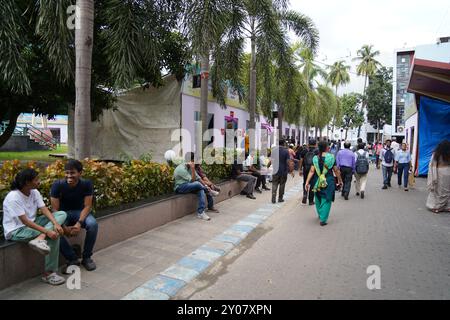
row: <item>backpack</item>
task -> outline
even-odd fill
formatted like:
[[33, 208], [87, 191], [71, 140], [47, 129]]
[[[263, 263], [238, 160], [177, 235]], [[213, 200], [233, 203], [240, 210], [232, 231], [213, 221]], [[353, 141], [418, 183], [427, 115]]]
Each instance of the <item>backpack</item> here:
[[359, 152], [358, 154], [356, 162], [356, 173], [359, 174], [367, 174], [369, 170], [369, 162], [367, 158], [366, 157], [367, 153], [365, 152], [361, 155]]
[[386, 151], [384, 154], [384, 160], [386, 164], [388, 164], [392, 163], [394, 159], [394, 155], [392, 151], [392, 149], [385, 149]]
[[314, 151], [309, 151], [305, 154], [304, 161], [304, 166], [307, 172], [308, 172], [313, 164], [313, 160], [314, 156], [315, 156]]

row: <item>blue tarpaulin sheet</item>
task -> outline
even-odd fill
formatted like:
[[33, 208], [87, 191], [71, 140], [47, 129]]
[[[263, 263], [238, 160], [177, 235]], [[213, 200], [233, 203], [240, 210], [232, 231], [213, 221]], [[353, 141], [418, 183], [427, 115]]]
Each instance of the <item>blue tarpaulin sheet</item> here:
[[420, 97], [419, 120], [419, 151], [418, 174], [421, 175], [427, 175], [429, 163], [434, 150], [439, 143], [445, 139], [450, 140], [450, 104], [437, 100], [426, 97]]

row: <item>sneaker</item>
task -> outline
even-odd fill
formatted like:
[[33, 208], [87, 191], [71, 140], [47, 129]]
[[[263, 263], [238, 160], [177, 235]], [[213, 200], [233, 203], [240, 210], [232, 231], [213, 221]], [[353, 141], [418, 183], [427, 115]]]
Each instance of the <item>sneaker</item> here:
[[241, 190], [240, 195], [242, 195], [246, 196], [248, 194], [246, 192], [242, 191]]
[[253, 194], [249, 194], [248, 193], [247, 198], [252, 199], [256, 199], [256, 198]]
[[356, 192], [356, 196], [359, 196], [361, 194], [358, 192]]
[[404, 191], [409, 191], [408, 188], [405, 188]]
[[303, 197], [302, 200], [302, 204], [306, 204], [307, 200], [306, 197]]
[[345, 195], [344, 198], [345, 200], [349, 200], [348, 195]]
[[284, 202], [284, 199], [279, 199], [278, 202], [280, 203]]
[[361, 193], [361, 199], [364, 199], [365, 195], [363, 190]]
[[388, 188], [385, 184], [382, 188], [384, 190], [386, 190]]
[[321, 226], [325, 226], [328, 224], [326, 222], [322, 222], [321, 220], [320, 225]]
[[387, 185], [390, 189], [392, 187], [390, 183]]
[[83, 259], [81, 263], [85, 268], [88, 271], [92, 271], [96, 269], [96, 264], [94, 262], [91, 258], [86, 258], [88, 259]]
[[263, 193], [262, 192], [260, 188], [255, 188], [255, 191], [259, 193]]
[[272, 197], [271, 201], [274, 205], [276, 202], [276, 198], [274, 197]]
[[216, 197], [219, 195], [219, 192], [211, 189], [210, 188], [209, 192], [211, 196]]
[[207, 212], [212, 212], [219, 213], [219, 210], [217, 208], [213, 207], [214, 208], [210, 208], [206, 209], [209, 211]]
[[271, 189], [265, 186], [261, 189], [268, 191], [272, 190]]
[[315, 204], [314, 200], [313, 202], [309, 202], [310, 207], [311, 206], [315, 205]]
[[65, 283], [65, 278], [59, 275], [55, 272], [54, 272], [47, 275], [45, 275], [41, 278], [43, 282], [47, 283], [51, 285], [60, 285]]
[[37, 239], [31, 240], [28, 244], [30, 247], [30, 248], [38, 252], [43, 255], [48, 255], [50, 252], [50, 248], [48, 245], [46, 240]]
[[80, 266], [81, 264], [79, 260], [78, 259], [76, 260], [69, 261], [63, 269], [62, 273], [67, 275], [69, 274], [73, 274], [67, 270], [70, 266]]
[[211, 220], [211, 218], [204, 212], [197, 214], [197, 218], [207, 221]]

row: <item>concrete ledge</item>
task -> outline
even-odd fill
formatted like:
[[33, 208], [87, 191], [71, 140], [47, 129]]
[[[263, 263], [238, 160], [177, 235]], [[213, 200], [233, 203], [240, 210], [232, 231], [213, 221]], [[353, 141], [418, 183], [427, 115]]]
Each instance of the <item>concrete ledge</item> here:
[[[99, 230], [95, 251], [100, 250], [160, 226], [189, 214], [195, 213], [197, 206], [197, 197], [193, 194], [185, 195], [174, 195], [168, 198], [125, 210], [102, 217], [98, 218]], [[38, 275], [44, 271], [44, 257], [27, 247], [27, 245], [10, 242], [6, 242], [0, 245], [0, 290]], [[216, 203], [226, 200], [240, 193], [244, 185], [235, 181], [228, 181], [221, 184], [221, 191], [218, 197], [214, 198]], [[81, 244], [84, 234], [70, 241]], [[65, 260], [61, 257], [61, 263]]]

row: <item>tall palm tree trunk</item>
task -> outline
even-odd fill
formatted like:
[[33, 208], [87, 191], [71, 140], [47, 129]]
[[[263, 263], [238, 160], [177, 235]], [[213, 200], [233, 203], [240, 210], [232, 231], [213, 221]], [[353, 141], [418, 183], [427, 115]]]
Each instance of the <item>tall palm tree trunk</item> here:
[[75, 159], [83, 159], [90, 156], [90, 141], [92, 137], [90, 133], [91, 119], [91, 108], [90, 104], [91, 98], [91, 76], [92, 58], [93, 36], [94, 14], [94, 0], [77, 0], [76, 3], [80, 11], [80, 28], [75, 30], [75, 50], [76, 58], [75, 81], [76, 92], [75, 109]]
[[[365, 108], [366, 98], [365, 96], [367, 83], [368, 77], [366, 74], [365, 80], [363, 92], [363, 96], [362, 107], [363, 112], [365, 113]], [[358, 138], [360, 137], [361, 125], [358, 128]]]
[[249, 111], [250, 115], [249, 124], [249, 129], [255, 129], [255, 123], [256, 101], [256, 47], [256, 36], [252, 36], [251, 39], [251, 55], [250, 78], [250, 84], [249, 107]]
[[201, 133], [202, 137], [201, 136], [202, 153], [207, 144], [208, 143], [203, 141], [203, 135], [208, 128], [208, 90], [209, 62], [210, 64], [209, 55], [209, 51], [201, 57], [201, 86], [200, 109], [200, 115], [202, 123]]
[[278, 141], [279, 140], [283, 138], [283, 109], [281, 105], [279, 105], [278, 112], [278, 121], [279, 137]]

